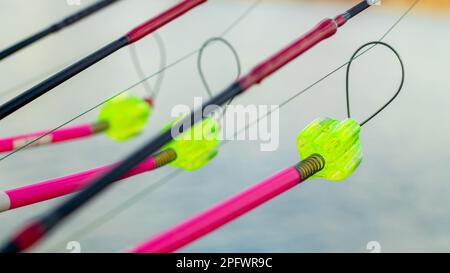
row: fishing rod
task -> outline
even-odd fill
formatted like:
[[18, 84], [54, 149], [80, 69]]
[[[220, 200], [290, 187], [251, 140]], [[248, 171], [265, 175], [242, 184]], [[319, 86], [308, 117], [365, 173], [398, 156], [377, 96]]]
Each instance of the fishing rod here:
[[297, 164], [278, 173], [264, 180], [183, 222], [156, 235], [134, 247], [130, 252], [137, 253], [164, 253], [173, 252], [187, 245], [265, 203], [311, 178], [322, 178], [332, 181], [340, 181], [349, 177], [361, 163], [363, 156], [359, 140], [360, 126], [353, 118], [340, 121], [327, 118], [322, 118], [316, 120], [306, 127], [299, 135], [296, 142], [300, 157], [305, 159]]
[[[154, 101], [158, 97], [161, 83], [163, 76], [158, 77], [154, 91], [147, 81], [135, 50], [131, 45], [130, 52], [135, 69], [139, 77], [144, 80], [138, 82], [143, 84], [147, 94], [144, 98], [133, 96], [126, 92], [122, 92], [99, 104], [100, 109], [97, 121], [85, 124], [65, 127], [65, 124], [54, 129], [18, 135], [4, 138], [0, 138], [0, 153], [7, 152], [13, 152], [8, 155], [26, 148], [31, 148], [74, 140], [88, 137], [103, 133], [111, 139], [117, 141], [125, 141], [138, 135], [142, 132], [154, 108]], [[212, 94], [202, 70], [201, 60], [205, 49], [213, 42], [220, 42], [227, 46], [231, 51], [236, 60], [237, 66], [237, 78], [241, 73], [241, 66], [239, 58], [235, 49], [229, 42], [222, 38], [214, 37], [206, 41], [199, 50], [198, 57], [198, 66], [199, 74], [208, 94]], [[165, 66], [165, 49], [161, 38], [156, 35], [161, 54], [161, 67], [160, 72]]]
[[126, 92], [106, 102], [101, 108], [96, 121], [94, 122], [57, 129], [30, 133], [4, 138], [0, 138], [0, 153], [4, 152], [17, 151], [25, 148], [29, 148], [58, 143], [84, 138], [103, 133], [112, 140], [119, 141], [125, 141], [141, 133], [145, 127], [152, 112], [153, 106], [153, 100], [149, 97], [143, 98], [131, 95]]
[[[320, 178], [335, 182], [345, 180], [361, 165], [363, 154], [360, 142], [360, 132], [362, 127], [372, 120], [389, 106], [399, 95], [404, 85], [405, 77], [405, 70], [403, 61], [398, 52], [389, 44], [379, 41], [375, 41], [364, 44], [355, 51], [347, 65], [346, 78], [346, 93], [347, 119], [341, 121], [328, 118], [320, 118], [315, 120], [300, 132], [296, 140], [297, 150], [302, 161], [296, 165], [282, 171], [206, 210], [156, 235], [134, 247], [130, 252], [139, 253], [162, 253], [173, 252], [193, 242], [243, 215], [311, 178]], [[402, 76], [398, 89], [390, 99], [370, 116], [360, 123], [356, 122], [351, 116], [349, 84], [350, 69], [354, 60], [358, 57], [361, 51], [367, 47], [378, 45], [384, 46], [393, 52], [400, 63]]]
[[[218, 152], [220, 125], [216, 120], [209, 118], [198, 124], [164, 147], [163, 151], [149, 157], [132, 170], [121, 177], [117, 181], [121, 180], [160, 168], [169, 164], [180, 169], [188, 171], [192, 171], [200, 169], [212, 160], [216, 156]], [[97, 177], [115, 167], [120, 163], [116, 163], [89, 170], [17, 188], [4, 191], [0, 191], [0, 212], [16, 209], [22, 207], [31, 205], [67, 195], [78, 191], [85, 187]], [[166, 130], [170, 128], [170, 126], [166, 126]]]
[[52, 230], [68, 216], [105, 189], [124, 174], [131, 170], [150, 155], [156, 152], [176, 137], [210, 114], [214, 110], [207, 106], [219, 105], [223, 105], [232, 98], [243, 93], [251, 87], [262, 82], [265, 79], [322, 41], [334, 35], [338, 29], [351, 19], [377, 2], [378, 1], [362, 1], [344, 13], [337, 16], [333, 19], [328, 18], [322, 21], [312, 29], [286, 48], [277, 53], [265, 61], [258, 65], [247, 74], [241, 77], [230, 86], [201, 107], [193, 112], [181, 121], [175, 124], [172, 129], [160, 134], [151, 140], [140, 149], [132, 154], [123, 161], [115, 168], [109, 171], [97, 179], [60, 206], [43, 215], [43, 216], [27, 225], [10, 239], [1, 250], [3, 252], [20, 252], [27, 249], [36, 243]]
[[[154, 102], [159, 94], [164, 72], [160, 73], [153, 89], [147, 81], [134, 46], [130, 46], [131, 59], [138, 75], [143, 80], [141, 81], [147, 94], [143, 97], [134, 96], [125, 91], [119, 93], [102, 102], [95, 108], [100, 107], [98, 116], [95, 122], [65, 127], [71, 120], [58, 127], [52, 129], [13, 136], [4, 138], [0, 138], [0, 153], [7, 152], [11, 152], [8, 156], [23, 149], [64, 142], [89, 137], [103, 133], [109, 138], [116, 141], [125, 141], [138, 135], [142, 132], [149, 119], [154, 107]], [[160, 71], [166, 66], [166, 51], [164, 43], [161, 37], [156, 32], [154, 36], [160, 52]]]
[[205, 3], [208, 0], [184, 0], [166, 11], [135, 28], [123, 36], [72, 65], [50, 77], [7, 102], [0, 106], [0, 121], [22, 107], [28, 104], [79, 73], [115, 52], [124, 47], [132, 44], [155, 31], [201, 4]]
[[[74, 238], [83, 239], [89, 234], [110, 222], [121, 214], [125, 212], [142, 199], [173, 180], [181, 174], [180, 170], [175, 170], [164, 176], [137, 193], [130, 196], [104, 213], [97, 215], [97, 217], [79, 229], [68, 235], [50, 248], [51, 252], [55, 252], [59, 245], [65, 245], [66, 242]], [[368, 53], [378, 45], [383, 45], [392, 51], [397, 57], [400, 63], [402, 70], [402, 78], [400, 87], [391, 100], [397, 97], [403, 85], [405, 78], [405, 72], [403, 62], [399, 54], [394, 48], [383, 41], [392, 31], [413, 9], [421, 0], [416, 0], [411, 5], [388, 29], [377, 41], [367, 43], [360, 47], [354, 54], [350, 60], [338, 66], [327, 73], [318, 80], [301, 90], [296, 92], [291, 96], [279, 104], [278, 110], [292, 103], [303, 94], [332, 75], [346, 66], [351, 65], [353, 61]], [[270, 111], [259, 117], [249, 124], [234, 133], [234, 136], [246, 131], [251, 127], [258, 124], [262, 120], [272, 115], [273, 111]], [[349, 80], [346, 80], [347, 100], [348, 98]], [[222, 142], [221, 146], [231, 143], [229, 142]], [[348, 108], [348, 117], [351, 118], [350, 110]], [[347, 74], [351, 71], [348, 66]]]
[[1, 51], [0, 52], [0, 61], [23, 49], [44, 38], [59, 31], [64, 29], [81, 20], [86, 18], [91, 15], [96, 13], [109, 6], [119, 1], [120, 0], [101, 0], [69, 16], [58, 22], [53, 24], [46, 28], [32, 35]]
[[[81, 172], [74, 174], [37, 183], [17, 188], [4, 191], [0, 191], [0, 212], [16, 209], [22, 207], [31, 205], [67, 195], [78, 191], [90, 183], [96, 177], [115, 167], [118, 164], [116, 163]], [[128, 173], [121, 177], [121, 180], [146, 172], [149, 172], [165, 165], [173, 161], [177, 157], [173, 150], [167, 150], [148, 158]]]

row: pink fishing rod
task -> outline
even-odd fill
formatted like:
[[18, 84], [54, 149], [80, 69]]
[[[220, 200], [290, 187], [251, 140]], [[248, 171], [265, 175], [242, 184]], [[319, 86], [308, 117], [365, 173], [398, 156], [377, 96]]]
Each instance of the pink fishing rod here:
[[236, 195], [191, 218], [173, 227], [162, 233], [155, 236], [133, 248], [130, 252], [137, 253], [166, 253], [173, 252], [200, 238], [255, 208], [277, 196], [289, 190], [323, 169], [325, 162], [323, 158], [319, 155], [312, 155], [294, 167], [288, 168]]
[[[4, 191], [0, 191], [0, 212], [11, 210], [30, 205], [45, 201], [70, 194], [80, 190], [88, 184], [94, 179], [115, 167], [118, 164], [116, 163], [74, 174], [26, 186]], [[177, 156], [174, 150], [169, 149], [148, 158], [131, 171], [121, 177], [120, 180], [159, 168], [175, 160]]]
[[12, 151], [24, 148], [25, 147], [32, 147], [61, 142], [82, 138], [94, 135], [103, 131], [108, 127], [107, 123], [101, 122], [95, 122], [97, 123], [79, 125], [75, 126], [52, 131], [48, 130], [44, 131], [24, 134], [16, 136], [0, 139], [0, 153]]
[[[46, 145], [63, 142], [89, 137], [106, 131], [110, 128], [110, 122], [107, 120], [100, 120], [100, 121], [78, 125], [68, 127], [55, 130], [44, 130], [44, 131], [28, 133], [10, 137], [0, 138], [0, 153], [15, 151], [19, 149], [36, 147]], [[150, 107], [153, 107], [153, 100], [147, 96], [146, 98], [142, 98], [142, 104], [146, 104]], [[130, 115], [128, 121], [131, 125], [133, 122], [134, 116]], [[125, 123], [123, 116], [118, 119], [120, 119]], [[141, 112], [137, 112], [138, 115]]]

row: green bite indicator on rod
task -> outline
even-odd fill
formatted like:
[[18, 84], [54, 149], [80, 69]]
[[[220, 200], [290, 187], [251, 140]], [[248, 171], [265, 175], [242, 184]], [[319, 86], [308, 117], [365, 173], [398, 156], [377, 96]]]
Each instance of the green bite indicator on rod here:
[[362, 161], [363, 155], [359, 138], [360, 126], [354, 119], [347, 119], [340, 121], [328, 118], [319, 118], [308, 125], [299, 135], [296, 141], [301, 160], [305, 159], [314, 154], [318, 154], [323, 157], [325, 161], [325, 165], [323, 169], [312, 176], [312, 178], [323, 178], [332, 181], [340, 181], [347, 178], [355, 171]]
[[[218, 153], [220, 126], [216, 120], [212, 118], [206, 118], [201, 122], [192, 127], [185, 132], [177, 137], [162, 148], [163, 150], [172, 149], [176, 151], [177, 155], [177, 159], [169, 164], [169, 165], [185, 170], [193, 171], [201, 168], [214, 158]], [[174, 124], [181, 119], [175, 119], [164, 127], [163, 132], [171, 129]]]
[[101, 109], [97, 118], [98, 122], [108, 124], [104, 132], [110, 138], [117, 141], [125, 141], [141, 133], [144, 128], [145, 127], [152, 112], [153, 108], [145, 99], [125, 93], [124, 93], [106, 102]]

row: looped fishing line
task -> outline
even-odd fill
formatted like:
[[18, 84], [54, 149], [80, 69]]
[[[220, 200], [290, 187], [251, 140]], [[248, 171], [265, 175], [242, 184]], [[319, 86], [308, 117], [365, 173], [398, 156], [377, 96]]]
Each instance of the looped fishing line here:
[[198, 54], [197, 62], [197, 66], [198, 72], [204, 87], [209, 97], [210, 98], [214, 97], [213, 96], [212, 92], [207, 80], [203, 69], [202, 62], [204, 54], [205, 49], [209, 47], [212, 43], [221, 43], [227, 47], [231, 52], [232, 53], [235, 60], [237, 69], [237, 73], [236, 80], [240, 78], [242, 71], [241, 62], [238, 54], [236, 50], [232, 44], [228, 41], [225, 39], [221, 37], [214, 37], [209, 39], [201, 46], [201, 47]]
[[[239, 79], [242, 73], [242, 68], [240, 58], [234, 46], [230, 42], [225, 39], [221, 37], [214, 37], [207, 40], [202, 46], [199, 51], [197, 61], [197, 66], [198, 72], [207, 93], [210, 99], [214, 96], [213, 95], [205, 75], [203, 71], [202, 62], [203, 57], [205, 49], [214, 42], [218, 42], [222, 43], [228, 47], [232, 53], [235, 59], [237, 70], [236, 68], [237, 74], [235, 80]], [[218, 113], [217, 120], [225, 116], [228, 107], [233, 101], [235, 97], [233, 97], [227, 102], [222, 111]]]
[[[154, 101], [158, 97], [164, 77], [164, 72], [163, 68], [167, 65], [167, 52], [166, 47], [164, 41], [160, 35], [156, 31], [153, 36], [158, 48], [160, 58], [159, 59], [159, 66], [158, 70], [162, 71], [157, 77], [153, 89], [148, 81], [143, 81], [142, 84], [148, 96], [150, 96]], [[144, 71], [143, 67], [138, 56], [137, 50], [135, 44], [131, 44], [129, 47], [129, 51], [133, 65], [137, 74], [139, 79], [141, 80], [145, 79], [146, 75]]]
[[349, 79], [350, 77], [351, 66], [353, 62], [360, 52], [367, 47], [372, 45], [376, 46], [377, 45], [381, 45], [391, 50], [396, 56], [399, 61], [401, 68], [401, 81], [399, 86], [397, 90], [391, 99], [381, 107], [377, 110], [372, 115], [362, 122], [360, 124], [361, 127], [365, 125], [379, 114], [384, 110], [397, 98], [401, 91], [404, 85], [405, 77], [405, 70], [403, 61], [398, 52], [390, 45], [384, 42], [380, 41], [373, 41], [365, 44], [358, 48], [355, 52], [350, 59], [347, 66], [346, 75], [346, 92], [347, 114], [348, 118], [351, 118], [350, 95]]
[[[83, 227], [73, 233], [51, 247], [52, 252], [58, 251], [55, 249], [60, 245], [64, 245], [67, 241], [75, 239], [79, 240], [112, 220], [120, 214], [123, 213], [142, 199], [173, 180], [178, 177], [183, 173], [180, 169], [177, 169], [172, 171], [166, 176], [152, 184], [151, 184], [138, 193], [131, 196], [105, 213], [96, 218]], [[237, 131], [234, 135], [235, 136], [245, 131], [265, 118], [271, 115], [275, 111], [290, 103], [298, 97], [340, 70], [344, 67], [349, 65], [351, 62], [347, 62], [339, 66], [299, 92], [285, 101], [276, 109], [272, 110], [261, 116], [251, 123]], [[386, 38], [394, 29], [411, 11], [421, 0], [415, 0], [412, 4], [381, 37], [378, 41], [379, 43]], [[375, 42], [372, 42], [371, 47], [361, 52], [361, 50], [369, 45], [367, 44], [358, 49], [351, 59], [352, 62], [372, 49], [376, 46]], [[219, 144], [221, 147], [226, 145], [230, 141], [224, 141]], [[254, 6], [255, 6], [261, 1], [258, 0]]]

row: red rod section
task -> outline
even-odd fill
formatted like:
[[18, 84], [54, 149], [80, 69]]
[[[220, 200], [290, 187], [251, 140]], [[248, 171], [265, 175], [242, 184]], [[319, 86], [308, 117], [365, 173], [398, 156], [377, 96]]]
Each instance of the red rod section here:
[[245, 90], [256, 84], [262, 83], [260, 82], [290, 62], [322, 41], [334, 35], [339, 27], [337, 22], [332, 19], [326, 19], [321, 22], [318, 25], [298, 39], [289, 46], [274, 55], [266, 61], [257, 66], [239, 80], [239, 84], [242, 89]]
[[153, 32], [169, 22], [179, 17], [190, 10], [199, 5], [206, 2], [208, 0], [186, 0], [173, 7], [156, 17], [144, 23], [132, 30], [127, 34], [129, 44], [133, 43], [139, 40], [149, 34]]

